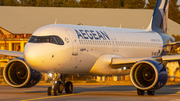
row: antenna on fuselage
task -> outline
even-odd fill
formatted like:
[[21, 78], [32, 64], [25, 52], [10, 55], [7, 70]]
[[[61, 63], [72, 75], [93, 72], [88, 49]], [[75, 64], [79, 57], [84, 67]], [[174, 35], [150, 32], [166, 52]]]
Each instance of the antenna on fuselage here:
[[119, 28], [122, 28], [122, 24], [121, 22]]
[[57, 23], [57, 19], [55, 19], [55, 24], [54, 22], [55, 26]]

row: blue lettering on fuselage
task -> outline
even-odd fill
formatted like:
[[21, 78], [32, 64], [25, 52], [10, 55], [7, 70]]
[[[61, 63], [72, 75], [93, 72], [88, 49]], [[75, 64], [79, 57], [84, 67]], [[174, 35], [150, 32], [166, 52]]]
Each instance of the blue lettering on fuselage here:
[[79, 32], [76, 30], [75, 30], [78, 36], [78, 39], [80, 39], [80, 36], [83, 40], [85, 38], [79, 33], [81, 32]]
[[85, 30], [86, 33], [90, 39], [93, 39], [93, 35], [87, 30]]
[[86, 33], [85, 34], [84, 30], [79, 30], [83, 36], [85, 38], [83, 39], [88, 39], [88, 37]]
[[84, 30], [78, 29], [80, 30], [75, 29], [75, 31], [78, 37], [78, 39], [89, 39], [94, 40], [92, 39], [99, 40], [110, 40], [109, 36], [108, 35], [105, 31], [89, 30]]

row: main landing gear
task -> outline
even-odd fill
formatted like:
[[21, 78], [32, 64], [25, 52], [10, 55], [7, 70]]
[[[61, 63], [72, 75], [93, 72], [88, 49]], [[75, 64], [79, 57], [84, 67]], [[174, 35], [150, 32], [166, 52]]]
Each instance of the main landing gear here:
[[[65, 74], [61, 74], [61, 75], [57, 73], [52, 73], [51, 77], [52, 75], [52, 82], [51, 80], [52, 86], [53, 87], [48, 87], [48, 89], [47, 93], [50, 97], [53, 91], [53, 95], [56, 96], [57, 96], [58, 92], [59, 94], [63, 92], [63, 89], [65, 89], [66, 94], [71, 94], [73, 91], [73, 86], [72, 82], [69, 81], [65, 83], [65, 79], [67, 75]], [[61, 81], [58, 81], [58, 79], [61, 79]]]
[[[145, 90], [144, 92], [144, 90], [137, 89], [137, 94], [140, 95], [144, 95]], [[155, 93], [155, 91], [147, 91], [148, 95], [153, 96]]]

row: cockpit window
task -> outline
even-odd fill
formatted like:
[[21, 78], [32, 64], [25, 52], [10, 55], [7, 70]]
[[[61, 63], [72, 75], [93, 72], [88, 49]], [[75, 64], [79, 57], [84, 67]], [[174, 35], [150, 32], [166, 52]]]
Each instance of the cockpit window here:
[[50, 37], [39, 37], [37, 41], [37, 43], [50, 43]]
[[51, 43], [57, 44], [58, 43], [55, 37], [50, 37]]
[[29, 41], [29, 42], [36, 43], [37, 43], [38, 37], [34, 36], [32, 36]]
[[60, 37], [56, 36], [32, 36], [29, 40], [29, 42], [34, 43], [51, 43], [60, 45], [64, 45], [64, 43], [62, 39]]

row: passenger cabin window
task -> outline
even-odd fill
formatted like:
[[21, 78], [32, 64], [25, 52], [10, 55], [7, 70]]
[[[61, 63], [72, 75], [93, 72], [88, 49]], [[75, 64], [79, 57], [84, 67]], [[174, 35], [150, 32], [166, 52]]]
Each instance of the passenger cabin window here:
[[62, 39], [60, 37], [56, 36], [32, 36], [29, 41], [31, 43], [51, 43], [60, 45], [64, 45], [64, 43]]

